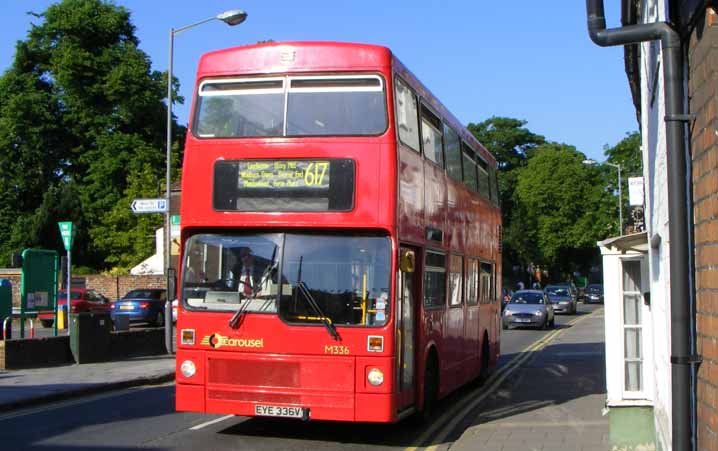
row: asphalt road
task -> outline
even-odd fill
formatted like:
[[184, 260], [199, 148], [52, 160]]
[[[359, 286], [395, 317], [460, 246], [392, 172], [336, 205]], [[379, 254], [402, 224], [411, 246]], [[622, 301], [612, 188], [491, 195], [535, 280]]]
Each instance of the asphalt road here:
[[[356, 449], [407, 449], [423, 443], [432, 432], [438, 432], [438, 424], [431, 423], [443, 418], [468, 398], [474, 395], [478, 387], [475, 383], [456, 392], [441, 402], [431, 420], [426, 424], [407, 421], [394, 425], [376, 425], [323, 422], [311, 422], [181, 413], [174, 412], [174, 385], [169, 384], [160, 386], [141, 387], [45, 405], [31, 409], [14, 411], [0, 416], [0, 448], [10, 450], [32, 449], [43, 450], [122, 450], [138, 448], [162, 450], [169, 449], [309, 449], [313, 450]], [[498, 372], [510, 369], [507, 363], [518, 356], [520, 352], [552, 331], [522, 329], [502, 332], [502, 355]], [[569, 321], [575, 320], [576, 316], [556, 316], [557, 328], [566, 328]], [[579, 316], [589, 313], [599, 307], [579, 304]]]

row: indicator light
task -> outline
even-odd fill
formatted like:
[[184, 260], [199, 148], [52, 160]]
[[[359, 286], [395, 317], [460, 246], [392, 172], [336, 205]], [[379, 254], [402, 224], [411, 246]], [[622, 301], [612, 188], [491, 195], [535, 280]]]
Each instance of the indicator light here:
[[384, 336], [368, 336], [367, 347], [368, 352], [382, 352], [384, 344]]

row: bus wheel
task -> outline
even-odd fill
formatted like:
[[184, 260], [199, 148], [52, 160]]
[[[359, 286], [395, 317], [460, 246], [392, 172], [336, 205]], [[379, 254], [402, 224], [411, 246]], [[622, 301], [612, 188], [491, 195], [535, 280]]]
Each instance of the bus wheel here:
[[433, 412], [436, 404], [438, 392], [438, 367], [435, 356], [431, 354], [427, 362], [424, 379], [424, 400], [421, 418], [423, 421], [427, 421]]

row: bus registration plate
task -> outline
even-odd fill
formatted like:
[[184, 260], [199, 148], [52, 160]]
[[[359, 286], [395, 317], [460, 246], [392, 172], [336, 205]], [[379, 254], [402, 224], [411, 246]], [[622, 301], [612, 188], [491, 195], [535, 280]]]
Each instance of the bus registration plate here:
[[264, 405], [255, 405], [255, 415], [260, 416], [280, 417], [291, 418], [302, 418], [304, 414], [304, 409], [300, 407], [271, 406]]

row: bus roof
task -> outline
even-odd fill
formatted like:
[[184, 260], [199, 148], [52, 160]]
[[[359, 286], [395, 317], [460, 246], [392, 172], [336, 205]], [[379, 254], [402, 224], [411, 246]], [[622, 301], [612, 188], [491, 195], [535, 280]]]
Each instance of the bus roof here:
[[199, 61], [198, 74], [205, 75], [269, 74], [274, 73], [319, 71], [378, 70], [389, 68], [391, 64], [391, 51], [385, 47], [367, 44], [332, 42], [272, 42], [259, 44], [230, 48], [204, 54]]

